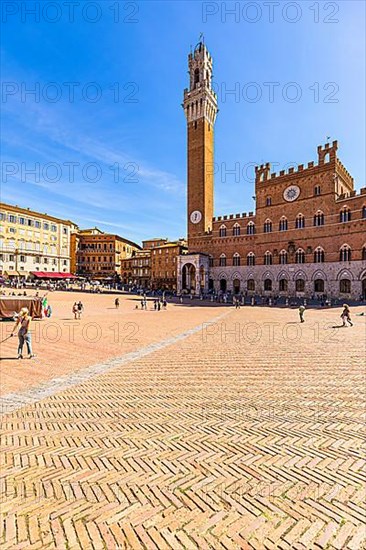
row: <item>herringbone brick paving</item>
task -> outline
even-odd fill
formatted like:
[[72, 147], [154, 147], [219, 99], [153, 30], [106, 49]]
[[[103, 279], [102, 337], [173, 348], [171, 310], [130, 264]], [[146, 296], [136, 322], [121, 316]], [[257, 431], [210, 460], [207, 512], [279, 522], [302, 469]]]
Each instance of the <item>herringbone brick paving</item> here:
[[[53, 292], [48, 295], [49, 304], [52, 304], [53, 313], [51, 318], [33, 322], [33, 347], [37, 357], [31, 361], [15, 361], [17, 344], [16, 338], [9, 339], [1, 345], [0, 393], [2, 395], [36, 386], [41, 382], [72, 373], [84, 367], [129, 353], [148, 345], [179, 334], [195, 325], [216, 317], [220, 308], [190, 308], [187, 316], [187, 307], [177, 308], [169, 304], [166, 311], [154, 312], [150, 298], [147, 311], [140, 311], [140, 299], [132, 295], [123, 296], [119, 310], [114, 307], [115, 295], [59, 292]], [[80, 320], [75, 320], [71, 311], [74, 301], [83, 301], [85, 310]], [[0, 341], [9, 336], [14, 326], [13, 322], [2, 322], [0, 326]], [[187, 306], [191, 304], [188, 298]]]
[[167, 549], [332, 549], [360, 550], [366, 547], [364, 504], [365, 424], [365, 374], [364, 370], [365, 318], [356, 316], [354, 328], [333, 329], [331, 324], [338, 325], [339, 311], [308, 311], [305, 325], [297, 324], [296, 312], [286, 310], [242, 308], [183, 340], [72, 387], [4, 417], [1, 466], [2, 514], [0, 540], [3, 548], [112, 549], [124, 548]]

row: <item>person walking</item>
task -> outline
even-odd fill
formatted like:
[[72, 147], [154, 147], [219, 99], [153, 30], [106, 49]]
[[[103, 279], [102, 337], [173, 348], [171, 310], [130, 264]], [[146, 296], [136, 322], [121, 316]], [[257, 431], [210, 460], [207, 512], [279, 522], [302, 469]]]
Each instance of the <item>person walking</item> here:
[[345, 324], [348, 322], [350, 326], [353, 326], [350, 315], [350, 309], [348, 305], [347, 304], [343, 304], [343, 310], [341, 314], [342, 322], [343, 322], [343, 326], [349, 326]]
[[28, 358], [30, 359], [34, 357], [32, 346], [30, 329], [32, 318], [29, 313], [28, 308], [24, 307], [20, 311], [13, 330], [10, 336], [14, 336], [19, 325], [18, 338], [19, 341], [18, 346], [18, 359], [23, 359], [23, 351], [24, 343], [26, 343], [28, 354]]
[[74, 316], [75, 321], [78, 317], [78, 306], [77, 302], [75, 302], [72, 308], [72, 312], [74, 315]]
[[81, 317], [82, 312], [83, 314], [84, 307], [81, 301], [79, 301], [77, 305], [78, 310], [77, 314], [78, 312], [78, 318], [80, 321]]
[[115, 300], [115, 308], [118, 309], [120, 304], [118, 296]]
[[304, 317], [305, 306], [304, 305], [300, 305], [299, 310], [298, 309], [299, 313], [300, 321], [301, 323], [305, 322]]

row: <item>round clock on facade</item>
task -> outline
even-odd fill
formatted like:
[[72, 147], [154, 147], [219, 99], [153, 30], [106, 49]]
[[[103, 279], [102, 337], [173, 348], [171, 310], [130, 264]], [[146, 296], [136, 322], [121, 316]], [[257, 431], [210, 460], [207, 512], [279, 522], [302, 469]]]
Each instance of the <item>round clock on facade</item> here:
[[300, 188], [296, 185], [292, 185], [288, 187], [287, 187], [284, 192], [283, 195], [285, 200], [289, 202], [295, 201], [299, 196], [300, 194]]
[[196, 210], [192, 212], [190, 216], [190, 221], [194, 224], [196, 224], [200, 222], [202, 218], [202, 215], [200, 211], [198, 210]]

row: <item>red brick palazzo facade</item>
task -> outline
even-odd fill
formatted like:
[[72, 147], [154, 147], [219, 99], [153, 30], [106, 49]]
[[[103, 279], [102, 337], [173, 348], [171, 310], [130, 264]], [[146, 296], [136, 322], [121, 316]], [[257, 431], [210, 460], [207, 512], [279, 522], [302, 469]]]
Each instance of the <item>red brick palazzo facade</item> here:
[[200, 43], [189, 57], [190, 87], [184, 94], [184, 107], [187, 121], [188, 149], [187, 221], [189, 254], [181, 257], [178, 263], [178, 292], [184, 289], [197, 293], [211, 289], [239, 294], [251, 294], [307, 297], [323, 295], [334, 298], [366, 298], [366, 187], [356, 193], [353, 179], [337, 156], [338, 142], [317, 147], [318, 161], [273, 174], [269, 163], [255, 168], [256, 211], [213, 217], [214, 184], [213, 180], [214, 166], [214, 126], [217, 110], [216, 96], [211, 88], [212, 59], [204, 44]]

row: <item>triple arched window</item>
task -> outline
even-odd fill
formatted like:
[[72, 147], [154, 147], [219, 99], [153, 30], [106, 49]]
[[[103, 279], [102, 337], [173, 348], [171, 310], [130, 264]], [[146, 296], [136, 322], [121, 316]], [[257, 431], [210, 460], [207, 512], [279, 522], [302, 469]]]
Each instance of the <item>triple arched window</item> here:
[[226, 259], [227, 261], [226, 256], [225, 254], [221, 254], [220, 258], [219, 259], [219, 263], [220, 267], [226, 267], [227, 264]]
[[351, 211], [348, 207], [344, 207], [340, 212], [340, 221], [341, 223], [345, 223], [351, 221]]
[[279, 263], [283, 265], [288, 263], [288, 255], [286, 250], [281, 250], [280, 254], [279, 255]]
[[272, 254], [270, 251], [266, 251], [265, 255], [264, 256], [264, 265], [272, 265], [273, 261]]
[[254, 235], [255, 233], [255, 226], [254, 221], [253, 223], [252, 221], [247, 224], [247, 234], [250, 235]]
[[250, 252], [247, 256], [247, 265], [250, 266], [254, 266], [255, 264], [255, 254], [252, 252]]
[[325, 254], [324, 249], [319, 246], [319, 247], [316, 248], [314, 252], [314, 263], [323, 263], [325, 260]]
[[340, 252], [340, 261], [343, 262], [351, 261], [351, 249], [349, 245], [345, 244], [341, 247]]
[[241, 261], [240, 261], [241, 259], [239, 254], [237, 253], [236, 252], [233, 256], [233, 266], [237, 266], [236, 267], [240, 266]]
[[300, 213], [296, 218], [295, 223], [295, 228], [297, 229], [304, 228], [305, 226], [305, 219], [304, 215]]
[[284, 216], [282, 216], [279, 223], [279, 231], [286, 231], [288, 228], [288, 221], [286, 217]]
[[221, 225], [221, 227], [219, 229], [219, 236], [222, 237], [226, 237], [227, 235], [227, 229], [225, 225]]
[[324, 214], [322, 211], [318, 210], [314, 216], [314, 226], [323, 226], [324, 224]]
[[268, 219], [267, 219], [264, 224], [264, 233], [268, 233], [272, 232], [272, 221]]
[[233, 234], [233, 236], [240, 236], [240, 231], [241, 233], [240, 229], [241, 229], [239, 224], [237, 223], [235, 224], [234, 224], [232, 232]]
[[295, 262], [298, 264], [304, 264], [305, 262], [305, 252], [303, 249], [299, 248], [296, 252], [295, 257]]

